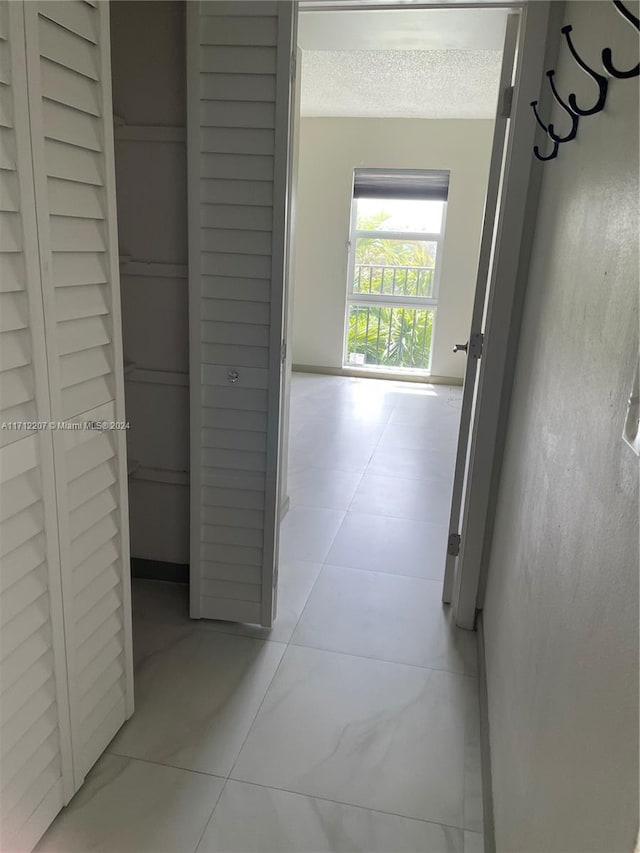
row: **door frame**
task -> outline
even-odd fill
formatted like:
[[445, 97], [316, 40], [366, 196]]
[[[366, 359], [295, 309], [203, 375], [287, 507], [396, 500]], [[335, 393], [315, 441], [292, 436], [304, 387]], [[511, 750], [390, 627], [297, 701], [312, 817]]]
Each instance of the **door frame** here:
[[526, 259], [529, 242], [524, 226], [531, 223], [530, 211], [537, 198], [537, 187], [533, 177], [540, 171], [532, 153], [537, 127], [531, 119], [530, 101], [539, 95], [544, 77], [551, 5], [545, 0], [529, 4], [521, 10], [513, 95], [497, 216], [491, 227], [494, 231], [493, 258], [488, 281], [483, 324], [471, 328], [471, 334], [483, 333], [482, 351], [475, 387], [469, 390], [469, 395], [475, 394], [475, 403], [469, 443], [458, 449], [458, 460], [468, 452], [466, 486], [464, 490], [462, 519], [456, 532], [461, 536], [459, 555], [448, 555], [442, 599], [451, 602], [456, 626], [470, 630], [474, 630], [477, 610], [482, 603], [478, 595], [484, 584], [492, 533], [492, 507], [495, 501], [503, 452], [502, 440], [504, 412], [510, 392], [510, 365], [517, 355], [518, 337], [513, 331], [518, 319], [518, 308], [526, 283]]
[[[496, 245], [488, 287], [484, 345], [477, 376], [477, 393], [474, 422], [470, 430], [469, 464], [459, 557], [447, 561], [443, 592], [444, 603], [451, 603], [456, 625], [473, 631], [479, 598], [484, 586], [492, 530], [493, 514], [502, 458], [502, 436], [512, 377], [510, 366], [517, 353], [518, 337], [514, 332], [526, 279], [526, 263], [530, 242], [525, 234], [525, 225], [532, 223], [537, 197], [539, 166], [532, 153], [537, 124], [531, 120], [530, 101], [540, 95], [548, 49], [550, 0], [499, 2], [430, 2], [411, 3], [411, 9], [452, 9], [504, 8], [520, 15], [514, 81], [501, 193], [510, 203], [503, 205], [490, 226], [496, 229]], [[406, 3], [392, 1], [380, 4], [344, 2], [320, 3], [309, 0], [299, 0], [299, 12], [380, 9], [407, 9]], [[291, 284], [287, 275], [285, 282], [285, 299], [291, 299]], [[292, 228], [290, 222], [287, 231], [288, 251], [291, 251]], [[287, 337], [287, 347], [290, 351], [291, 325]], [[294, 102], [293, 109], [299, 110], [299, 103]], [[480, 326], [471, 333], [482, 331]]]

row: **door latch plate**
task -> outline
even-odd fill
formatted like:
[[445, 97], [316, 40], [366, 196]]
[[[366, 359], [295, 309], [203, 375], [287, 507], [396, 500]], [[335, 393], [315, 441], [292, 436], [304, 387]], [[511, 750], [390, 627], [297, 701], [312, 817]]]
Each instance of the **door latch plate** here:
[[475, 333], [470, 336], [468, 347], [468, 353], [472, 358], [479, 359], [482, 355], [484, 337], [483, 333]]

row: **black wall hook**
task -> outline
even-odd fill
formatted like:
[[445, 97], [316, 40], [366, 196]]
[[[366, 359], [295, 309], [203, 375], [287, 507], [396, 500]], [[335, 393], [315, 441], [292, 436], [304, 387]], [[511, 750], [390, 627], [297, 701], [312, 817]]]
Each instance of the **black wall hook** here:
[[543, 156], [540, 152], [538, 145], [534, 145], [533, 152], [537, 159], [544, 162], [555, 159], [558, 155], [559, 147], [559, 143], [554, 140], [554, 146], [551, 154], [547, 156]]
[[[602, 60], [605, 70], [613, 77], [619, 79], [627, 79], [636, 76], [640, 76], [640, 62], [635, 67], [625, 71], [621, 71], [614, 66], [612, 59], [612, 53], [611, 48], [605, 48], [602, 52]], [[621, 15], [640, 31], [640, 20], [628, 9], [624, 5], [620, 0], [613, 0], [614, 5]]]
[[555, 132], [553, 123], [549, 124], [547, 130], [549, 136], [554, 142], [561, 143], [571, 141], [576, 137], [579, 120], [579, 116], [571, 110], [567, 104], [562, 100], [556, 88], [554, 81], [555, 70], [550, 70], [546, 72], [554, 98], [559, 105], [571, 118], [572, 124], [569, 134], [563, 137], [558, 136]]
[[535, 101], [530, 102], [530, 106], [532, 107], [534, 115], [538, 124], [545, 133], [548, 133], [548, 127], [543, 123], [537, 110], [538, 100], [533, 100]]
[[[554, 145], [551, 154], [547, 156], [541, 155], [539, 147], [535, 144], [533, 151], [537, 159], [543, 162], [554, 159], [557, 157], [559, 149], [559, 142], [553, 139]], [[529, 103], [533, 110], [534, 115], [538, 124], [544, 132], [548, 135], [548, 127], [543, 123], [537, 110], [538, 101], [536, 100]]]
[[598, 86], [599, 92], [598, 100], [593, 107], [586, 109], [578, 107], [575, 94], [573, 93], [568, 96], [568, 102], [571, 110], [579, 116], [586, 116], [593, 115], [601, 111], [604, 107], [606, 99], [608, 87], [608, 82], [607, 78], [590, 68], [578, 54], [572, 42], [570, 35], [572, 29], [572, 25], [567, 25], [560, 30], [565, 36], [570, 52], [578, 65], [587, 75], [591, 77]]

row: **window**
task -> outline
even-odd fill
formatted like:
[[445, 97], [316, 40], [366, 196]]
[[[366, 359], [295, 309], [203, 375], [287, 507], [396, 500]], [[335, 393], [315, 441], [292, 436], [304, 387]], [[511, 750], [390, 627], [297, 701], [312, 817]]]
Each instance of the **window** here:
[[354, 178], [347, 302], [345, 366], [394, 370], [428, 372], [430, 368], [434, 328], [437, 308], [439, 272], [450, 173], [442, 171], [398, 171], [357, 169]]

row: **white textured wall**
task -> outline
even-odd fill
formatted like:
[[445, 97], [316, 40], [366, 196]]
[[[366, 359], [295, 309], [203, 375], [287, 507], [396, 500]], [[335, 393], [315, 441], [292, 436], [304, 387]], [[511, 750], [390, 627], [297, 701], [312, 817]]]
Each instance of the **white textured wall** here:
[[493, 129], [493, 121], [397, 119], [303, 118], [301, 123], [294, 294], [293, 363], [334, 368], [342, 366], [347, 277], [347, 255], [353, 170], [358, 167], [450, 169], [451, 176], [432, 369], [433, 375], [463, 377], [465, 357], [452, 354], [453, 345], [468, 339]]
[[[638, 459], [620, 439], [638, 346], [638, 80], [612, 81], [605, 113], [582, 120], [577, 140], [561, 148], [558, 159], [545, 165], [502, 476], [484, 614], [496, 843], [497, 851], [565, 851], [609, 853], [632, 850], [638, 824]], [[632, 32], [607, 2], [570, 2], [564, 11], [587, 62], [596, 67], [602, 46], [611, 45], [621, 67], [631, 63]], [[583, 105], [593, 100], [594, 85], [579, 79], [562, 48], [556, 75], [563, 92], [580, 85]]]

